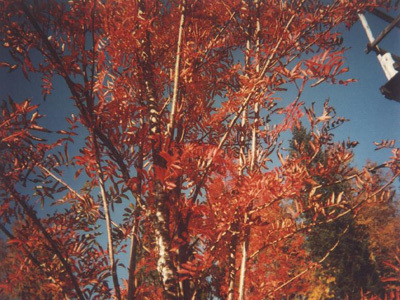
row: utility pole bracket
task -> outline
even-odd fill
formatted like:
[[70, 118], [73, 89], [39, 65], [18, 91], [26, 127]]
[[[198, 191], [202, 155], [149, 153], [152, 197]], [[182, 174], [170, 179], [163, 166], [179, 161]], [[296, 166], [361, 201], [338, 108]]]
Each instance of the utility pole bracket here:
[[385, 50], [380, 48], [378, 45], [388, 34], [394, 27], [399, 27], [400, 21], [400, 14], [398, 17], [394, 18], [384, 13], [377, 10], [373, 10], [372, 13], [390, 24], [380, 33], [376, 39], [374, 37], [366, 19], [363, 14], [359, 14], [359, 18], [364, 29], [367, 35], [369, 42], [367, 45], [366, 53], [368, 54], [371, 50], [372, 51], [376, 52], [378, 60], [384, 72], [388, 82], [380, 88], [381, 93], [389, 100], [394, 100], [400, 103], [400, 78], [399, 63], [397, 55], [393, 55]]

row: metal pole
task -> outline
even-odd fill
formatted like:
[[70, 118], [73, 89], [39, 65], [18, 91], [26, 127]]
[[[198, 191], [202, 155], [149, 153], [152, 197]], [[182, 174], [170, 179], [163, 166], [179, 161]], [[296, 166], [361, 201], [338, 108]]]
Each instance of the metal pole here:
[[[394, 68], [393, 63], [394, 65], [394, 61], [390, 53], [387, 53], [383, 55], [377, 54], [377, 58], [388, 80], [389, 80], [397, 74], [397, 72]], [[359, 18], [368, 38], [369, 41], [372, 45], [375, 39], [364, 15], [362, 14], [358, 14]]]

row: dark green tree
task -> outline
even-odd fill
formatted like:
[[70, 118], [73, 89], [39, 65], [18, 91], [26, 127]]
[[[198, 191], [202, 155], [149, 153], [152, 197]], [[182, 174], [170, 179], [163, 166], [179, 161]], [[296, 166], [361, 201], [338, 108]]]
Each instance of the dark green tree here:
[[[329, 288], [329, 296], [325, 299], [343, 299], [348, 296], [351, 299], [360, 299], [360, 292], [369, 292], [376, 295], [382, 295], [384, 291], [378, 273], [376, 264], [370, 259], [369, 242], [369, 238], [368, 233], [365, 227], [357, 224], [352, 214], [347, 214], [329, 223], [322, 223], [312, 228], [306, 235], [306, 247], [314, 261], [318, 261], [328, 253], [330, 248], [339, 240], [339, 243], [323, 262], [321, 268], [316, 271], [315, 277], [325, 281], [325, 285]], [[293, 129], [293, 138], [290, 142], [290, 150], [292, 157], [301, 153], [309, 154], [310, 159], [303, 161], [311, 172], [317, 168], [318, 164], [325, 164], [328, 154], [330, 141], [323, 145], [318, 145], [320, 149], [316, 156], [312, 148], [314, 137], [304, 126], [300, 126]], [[319, 191], [327, 202], [332, 194], [338, 195], [343, 192], [349, 191], [349, 183], [341, 178], [337, 175], [331, 174], [338, 183], [334, 185], [326, 185], [328, 179], [318, 175], [313, 176], [313, 180], [327, 187]], [[304, 222], [309, 224], [313, 222], [318, 221], [320, 216], [315, 221], [313, 212], [309, 212], [302, 215]], [[327, 214], [331, 210], [340, 208], [328, 208]], [[332, 181], [332, 177], [328, 180]]]

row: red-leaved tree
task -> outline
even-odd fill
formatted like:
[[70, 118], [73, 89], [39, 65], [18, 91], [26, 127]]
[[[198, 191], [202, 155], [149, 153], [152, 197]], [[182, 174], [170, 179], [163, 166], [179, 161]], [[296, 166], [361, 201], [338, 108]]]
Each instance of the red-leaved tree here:
[[[326, 101], [319, 114], [314, 107], [305, 109], [301, 97], [304, 89], [326, 82], [346, 85], [350, 80], [344, 80], [342, 37], [336, 27], [343, 24], [350, 27], [357, 19], [357, 13], [387, 5], [391, 1], [227, 0], [200, 1], [118, 0], [79, 0], [69, 1], [43, 0], [5, 0], [0, 3], [0, 38], [11, 56], [0, 63], [2, 67], [21, 70], [26, 77], [35, 72], [42, 75], [42, 95], [57, 95], [52, 85], [54, 78], [62, 78], [77, 111], [66, 118], [70, 127], [55, 132], [44, 127], [46, 117], [38, 114], [38, 100], [10, 99], [3, 104], [0, 122], [0, 228], [8, 239], [7, 268], [0, 286], [5, 294], [17, 297], [48, 299], [270, 299], [304, 293], [308, 287], [307, 273], [319, 264], [310, 260], [304, 246], [304, 232], [321, 223], [355, 214], [371, 198], [386, 198], [388, 186], [399, 174], [397, 148], [390, 163], [358, 171], [350, 166], [353, 142], [333, 143], [332, 130], [345, 122]], [[282, 134], [299, 125], [301, 117], [311, 131], [312, 141], [308, 150], [298, 149], [296, 156], [282, 152]], [[383, 167], [391, 168], [392, 176], [387, 182], [378, 184], [370, 172]], [[326, 195], [320, 191], [344, 182], [350, 183], [345, 193]], [[314, 163], [322, 148], [326, 156], [324, 163]], [[330, 248], [325, 257], [340, 243], [340, 237]], [[313, 222], [302, 222], [306, 212]]]

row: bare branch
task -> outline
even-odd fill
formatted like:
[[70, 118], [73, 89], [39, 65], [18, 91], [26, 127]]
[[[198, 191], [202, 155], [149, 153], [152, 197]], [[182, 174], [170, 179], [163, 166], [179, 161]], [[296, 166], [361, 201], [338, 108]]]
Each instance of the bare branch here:
[[106, 222], [107, 233], [108, 245], [108, 253], [110, 260], [111, 274], [117, 299], [121, 300], [121, 295], [119, 282], [117, 272], [117, 267], [114, 256], [114, 250], [112, 232], [112, 227], [108, 201], [107, 200], [107, 195], [105, 190], [104, 179], [101, 163], [99, 147], [94, 132], [92, 135], [92, 140], [95, 152], [97, 169], [98, 180], [101, 193], [101, 195]]
[[185, 9], [186, 1], [184, 0], [181, 6], [181, 16], [180, 20], [178, 37], [176, 58], [174, 76], [174, 83], [172, 103], [170, 118], [167, 128], [167, 135], [170, 136], [171, 140], [173, 139], [174, 131], [175, 116], [177, 103], [177, 99], [179, 84], [180, 63], [181, 55], [182, 36], [183, 34], [185, 19]]

